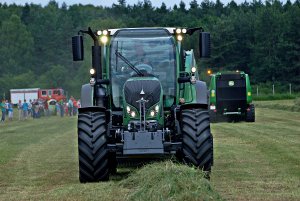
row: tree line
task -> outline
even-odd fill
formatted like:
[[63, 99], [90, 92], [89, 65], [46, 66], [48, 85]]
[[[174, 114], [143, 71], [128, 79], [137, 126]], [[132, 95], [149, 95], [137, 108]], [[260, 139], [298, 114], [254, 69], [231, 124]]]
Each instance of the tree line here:
[[[72, 62], [71, 43], [71, 37], [77, 34], [78, 29], [85, 29], [90, 26], [95, 29], [134, 27], [202, 27], [211, 33], [212, 45], [212, 57], [201, 62], [202, 71], [209, 68], [215, 72], [221, 70], [242, 70], [250, 74], [252, 83], [266, 83], [271, 82], [284, 83], [292, 83], [296, 90], [300, 91], [300, 0], [291, 1], [287, 0], [284, 4], [277, 0], [258, 1], [246, 2], [238, 4], [233, 1], [225, 5], [219, 0], [214, 1], [206, 0], [199, 3], [195, 0], [191, 0], [188, 6], [183, 2], [168, 8], [164, 2], [160, 7], [154, 7], [150, 0], [140, 1], [133, 5], [128, 5], [125, 0], [119, 0], [117, 4], [107, 7], [79, 4], [75, 5], [59, 4], [52, 0], [45, 6], [30, 4], [20, 5], [0, 3], [0, 97], [5, 93], [8, 99], [9, 89], [35, 87], [41, 88], [62, 87], [67, 90], [69, 95], [74, 95], [79, 97], [81, 84], [88, 82], [89, 76], [88, 72], [91, 65], [90, 52], [87, 50], [86, 61], [79, 63]], [[194, 48], [196, 37], [192, 37], [185, 45], [187, 49]]]

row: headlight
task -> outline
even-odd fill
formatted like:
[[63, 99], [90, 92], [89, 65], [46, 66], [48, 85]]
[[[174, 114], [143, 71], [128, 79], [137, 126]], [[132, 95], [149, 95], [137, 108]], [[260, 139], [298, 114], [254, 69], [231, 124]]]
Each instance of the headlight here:
[[134, 118], [136, 115], [135, 111], [131, 111], [130, 116]]
[[104, 35], [104, 36], [101, 37], [101, 41], [104, 45], [105, 44], [108, 42], [108, 37]]
[[108, 35], [108, 31], [107, 30], [103, 30], [102, 34], [103, 32], [103, 35], [107, 36], [105, 35]]
[[179, 34], [181, 33], [181, 29], [176, 29], [176, 33]]
[[187, 33], [187, 29], [183, 28], [182, 31], [182, 33], [185, 33], [183, 34]]
[[153, 117], [157, 116], [157, 115], [159, 112], [159, 107], [160, 109], [159, 104], [156, 105], [151, 107], [149, 111], [148, 109], [147, 116], [149, 117]]
[[126, 106], [126, 111], [128, 115], [132, 118], [135, 118], [137, 116], [137, 112], [136, 109], [129, 105]]
[[178, 41], [182, 41], [183, 37], [181, 35], [177, 35], [177, 39]]
[[197, 67], [192, 67], [191, 70], [192, 73], [195, 73], [197, 69], [195, 68]]
[[153, 117], [155, 116], [155, 111], [153, 110], [150, 111], [150, 116]]
[[99, 31], [98, 29], [97, 34], [99, 37], [102, 33], [102, 31], [100, 30]]
[[95, 69], [91, 68], [93, 69], [90, 69], [90, 74], [93, 75], [95, 74]]
[[156, 105], [155, 108], [155, 112], [158, 113], [159, 109], [159, 105]]

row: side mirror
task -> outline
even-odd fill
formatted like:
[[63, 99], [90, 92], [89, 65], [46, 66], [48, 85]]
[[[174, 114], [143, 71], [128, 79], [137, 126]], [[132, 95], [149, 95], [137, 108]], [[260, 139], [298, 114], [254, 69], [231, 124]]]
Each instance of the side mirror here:
[[211, 47], [210, 49], [211, 44], [210, 39], [210, 33], [206, 32], [200, 32], [199, 39], [199, 48], [200, 58], [209, 58], [210, 56], [210, 51]]
[[72, 47], [73, 57], [73, 61], [82, 61], [84, 58], [84, 53], [83, 40], [83, 36], [79, 35], [75, 36], [73, 36], [72, 39]]

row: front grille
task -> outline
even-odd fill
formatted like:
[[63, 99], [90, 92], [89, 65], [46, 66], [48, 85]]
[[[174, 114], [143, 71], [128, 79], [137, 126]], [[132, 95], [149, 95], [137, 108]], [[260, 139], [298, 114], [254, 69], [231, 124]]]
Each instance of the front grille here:
[[[126, 103], [127, 103], [133, 106], [138, 109], [139, 109], [139, 103], [135, 101], [141, 100], [142, 96], [145, 100], [149, 101], [145, 103], [146, 109], [150, 108], [150, 107], [159, 102], [161, 93], [161, 86], [159, 81], [157, 80], [134, 80], [130, 81], [127, 81], [124, 86], [124, 92]], [[142, 89], [144, 93], [144, 95], [141, 95], [141, 94]]]

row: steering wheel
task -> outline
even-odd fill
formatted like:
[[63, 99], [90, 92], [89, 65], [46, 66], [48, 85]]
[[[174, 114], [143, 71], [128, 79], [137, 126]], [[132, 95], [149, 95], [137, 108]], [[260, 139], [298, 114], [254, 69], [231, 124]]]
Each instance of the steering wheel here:
[[[136, 62], [134, 65], [136, 68], [144, 74], [152, 74], [152, 70], [153, 70], [152, 66], [148, 64], [140, 62]], [[136, 75], [136, 73], [137, 72], [133, 71], [129, 74], [132, 76]]]
[[135, 64], [135, 67], [141, 71], [146, 71], [148, 73], [152, 73], [153, 68], [152, 67], [152, 66], [146, 63], [142, 63], [138, 62], [140, 63]]

